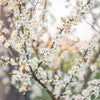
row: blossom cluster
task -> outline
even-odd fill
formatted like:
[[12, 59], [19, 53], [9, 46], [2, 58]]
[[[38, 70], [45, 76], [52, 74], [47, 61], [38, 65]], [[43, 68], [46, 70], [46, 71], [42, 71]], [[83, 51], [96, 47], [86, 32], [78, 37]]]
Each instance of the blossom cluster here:
[[16, 88], [18, 88], [20, 92], [25, 92], [29, 90], [30, 90], [31, 84], [30, 77], [32, 77], [28, 75], [16, 70], [13, 71], [13, 75], [12, 78], [13, 76], [12, 80], [12, 84], [16, 86]]

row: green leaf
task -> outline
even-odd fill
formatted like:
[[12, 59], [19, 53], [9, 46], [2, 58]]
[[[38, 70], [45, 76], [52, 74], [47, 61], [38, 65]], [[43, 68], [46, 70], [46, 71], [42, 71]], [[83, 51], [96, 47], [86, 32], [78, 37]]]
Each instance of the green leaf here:
[[13, 75], [12, 71], [11, 73], [10, 71], [9, 75]]

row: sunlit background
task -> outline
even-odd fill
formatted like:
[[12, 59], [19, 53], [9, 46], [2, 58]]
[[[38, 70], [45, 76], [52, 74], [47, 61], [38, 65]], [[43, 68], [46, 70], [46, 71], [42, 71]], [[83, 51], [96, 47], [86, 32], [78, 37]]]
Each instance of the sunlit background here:
[[[68, 16], [66, 15], [70, 14], [71, 10], [72, 12], [73, 10], [72, 6], [75, 5], [75, 1], [74, 0], [70, 0], [70, 7], [69, 8], [65, 8], [67, 7], [69, 3], [66, 2], [66, 0], [51, 0], [52, 6], [50, 8], [50, 12], [54, 15], [55, 19], [55, 21], [50, 24], [53, 24], [49, 27], [52, 29], [50, 29], [52, 35], [53, 33], [54, 35], [55, 30], [56, 32], [55, 27], [54, 27], [55, 26], [59, 26], [61, 18], [61, 17]], [[89, 24], [87, 23], [88, 22], [91, 23], [92, 19], [91, 20], [91, 15], [87, 14], [88, 18], [87, 17], [87, 22], [85, 21], [83, 19], [82, 22], [79, 23], [76, 27], [77, 30], [74, 32], [75, 36], [79, 37], [82, 41], [86, 41], [90, 40], [93, 35], [93, 31]], [[51, 26], [53, 27], [52, 28], [51, 27]], [[53, 26], [52, 25], [54, 25], [54, 26]]]

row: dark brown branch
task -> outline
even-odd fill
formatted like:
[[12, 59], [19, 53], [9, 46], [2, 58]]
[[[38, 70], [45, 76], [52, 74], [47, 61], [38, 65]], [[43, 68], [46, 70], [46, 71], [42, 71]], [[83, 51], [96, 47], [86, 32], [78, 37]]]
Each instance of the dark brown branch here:
[[[52, 93], [50, 91], [46, 86], [46, 85], [41, 82], [40, 79], [37, 78], [34, 71], [33, 71], [31, 66], [29, 65], [30, 70], [32, 75], [32, 77], [37, 83], [41, 85], [41, 87], [43, 87], [45, 91], [49, 94], [52, 99], [52, 100], [56, 100]], [[26, 53], [27, 53], [26, 46], [25, 42], [24, 44], [25, 48], [24, 48]], [[26, 55], [28, 61], [29, 58], [29, 57], [30, 56]], [[42, 63], [42, 62], [38, 64], [38, 68]]]

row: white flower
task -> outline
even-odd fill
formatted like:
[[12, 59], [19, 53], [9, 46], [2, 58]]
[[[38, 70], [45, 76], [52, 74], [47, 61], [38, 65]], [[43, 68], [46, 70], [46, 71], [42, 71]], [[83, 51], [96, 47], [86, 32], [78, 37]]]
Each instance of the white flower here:
[[88, 97], [90, 95], [88, 90], [84, 90], [83, 89], [82, 94], [84, 97]]
[[65, 95], [69, 95], [70, 96], [72, 94], [70, 90], [68, 90], [63, 93]]

